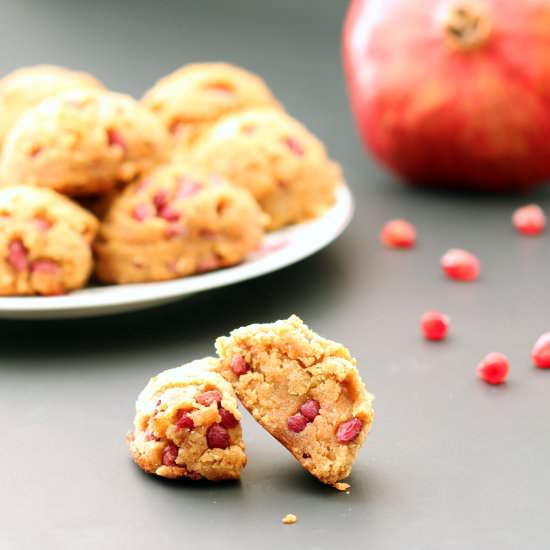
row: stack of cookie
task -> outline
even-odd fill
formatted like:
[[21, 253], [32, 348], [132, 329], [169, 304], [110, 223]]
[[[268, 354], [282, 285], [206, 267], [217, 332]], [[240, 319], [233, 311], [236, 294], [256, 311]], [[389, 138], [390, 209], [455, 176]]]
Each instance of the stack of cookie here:
[[153, 377], [138, 398], [133, 430], [128, 434], [128, 443], [135, 462], [146, 471], [163, 477], [217, 480], [238, 478], [246, 462], [240, 422], [241, 415], [236, 405], [237, 397], [258, 423], [285, 446], [307, 471], [324, 483], [333, 485], [350, 474], [354, 460], [367, 435], [373, 420], [371, 397], [366, 391], [350, 352], [341, 345], [321, 337], [312, 331], [295, 315], [286, 320], [240, 328], [216, 340], [217, 358], [205, 358], [159, 374]]
[[50, 65], [20, 69], [0, 80], [0, 295], [60, 294], [83, 287], [93, 273], [99, 282], [115, 284], [168, 280], [237, 264], [260, 245], [264, 232], [320, 216], [332, 205], [341, 176], [339, 166], [329, 159], [323, 145], [298, 122], [288, 115], [259, 77], [227, 63], [191, 64], [158, 81], [139, 102], [126, 95], [108, 91], [93, 76]]

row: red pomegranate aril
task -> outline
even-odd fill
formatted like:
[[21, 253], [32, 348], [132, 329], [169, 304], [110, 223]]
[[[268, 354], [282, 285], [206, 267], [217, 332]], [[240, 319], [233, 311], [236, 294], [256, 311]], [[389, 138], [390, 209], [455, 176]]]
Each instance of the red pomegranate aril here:
[[171, 223], [164, 229], [164, 235], [166, 239], [172, 239], [172, 238], [185, 236], [188, 232], [186, 227], [179, 223]]
[[479, 277], [480, 271], [480, 263], [476, 256], [469, 252], [461, 249], [450, 249], [441, 257], [441, 267], [445, 274], [451, 279], [462, 281], [474, 281]]
[[305, 150], [303, 146], [296, 138], [293, 137], [289, 137], [285, 139], [285, 143], [291, 152], [298, 156], [302, 156], [305, 154]]
[[222, 393], [218, 390], [210, 390], [200, 394], [195, 398], [197, 402], [204, 406], [209, 406], [215, 402], [220, 403], [222, 399]]
[[8, 256], [7, 258], [10, 265], [18, 272], [23, 272], [27, 270], [29, 266], [28, 252], [21, 240], [14, 240], [9, 244], [8, 249]]
[[405, 220], [401, 219], [394, 219], [386, 222], [382, 228], [380, 237], [384, 245], [391, 248], [412, 248], [416, 243], [416, 230], [414, 226]]
[[206, 436], [207, 438], [207, 444], [210, 449], [217, 448], [224, 449], [230, 446], [230, 437], [225, 427], [219, 424], [214, 424], [208, 428]]
[[194, 181], [190, 178], [184, 175], [180, 179], [179, 189], [177, 193], [177, 198], [186, 198], [190, 197], [194, 195], [202, 189], [202, 184], [198, 182]]
[[239, 422], [232, 413], [221, 407], [218, 412], [219, 412], [221, 418], [220, 425], [225, 428], [228, 429], [236, 427], [239, 423]]
[[173, 208], [167, 205], [160, 209], [158, 213], [159, 217], [160, 217], [168, 221], [173, 222], [178, 221], [180, 218], [180, 213]]
[[420, 323], [422, 332], [427, 340], [442, 340], [446, 338], [448, 331], [450, 320], [446, 314], [436, 311], [431, 310], [425, 312], [421, 317]]
[[194, 428], [194, 422], [187, 412], [183, 411], [179, 411], [176, 420], [175, 424], [177, 428], [182, 429], [190, 429]]
[[221, 264], [219, 258], [215, 255], [213, 255], [208, 257], [204, 258], [198, 262], [197, 267], [197, 272], [201, 273], [214, 270], [219, 268]]
[[509, 363], [507, 357], [501, 353], [497, 352], [491, 352], [479, 363], [477, 370], [479, 377], [484, 381], [491, 384], [501, 384], [506, 380], [509, 370]]
[[336, 438], [338, 442], [343, 443], [348, 443], [354, 440], [359, 434], [363, 426], [363, 422], [358, 418], [353, 418], [346, 421], [339, 425], [336, 431]]
[[303, 403], [300, 408], [300, 412], [307, 420], [311, 422], [319, 415], [320, 405], [318, 401], [311, 399]]
[[544, 231], [546, 224], [546, 217], [544, 212], [537, 204], [531, 204], [519, 208], [515, 211], [512, 218], [512, 222], [517, 231], [524, 235], [530, 236], [534, 236], [538, 235]]
[[168, 443], [166, 447], [164, 448], [162, 456], [162, 461], [163, 465], [168, 466], [173, 466], [176, 464], [176, 460], [178, 455], [178, 447], [173, 443]]
[[250, 366], [241, 355], [234, 355], [231, 360], [231, 368], [234, 373], [238, 376], [240, 376], [244, 374], [250, 370]]
[[168, 200], [169, 198], [168, 193], [164, 190], [159, 190], [153, 197], [153, 202], [158, 212], [168, 204]]
[[60, 267], [58, 263], [52, 260], [47, 260], [37, 260], [31, 263], [31, 272], [44, 274], [51, 275], [56, 275], [60, 273]]
[[287, 426], [290, 431], [297, 433], [303, 431], [309, 422], [307, 418], [301, 413], [297, 413], [297, 414], [290, 416], [287, 421]]
[[109, 129], [107, 132], [109, 146], [117, 146], [121, 148], [125, 153], [128, 149], [128, 146], [121, 133], [113, 129]]
[[550, 331], [540, 336], [535, 343], [531, 353], [531, 356], [534, 363], [538, 368], [550, 368]]
[[139, 221], [143, 221], [148, 218], [150, 214], [150, 210], [148, 205], [144, 203], [137, 205], [132, 211], [132, 216], [135, 220]]

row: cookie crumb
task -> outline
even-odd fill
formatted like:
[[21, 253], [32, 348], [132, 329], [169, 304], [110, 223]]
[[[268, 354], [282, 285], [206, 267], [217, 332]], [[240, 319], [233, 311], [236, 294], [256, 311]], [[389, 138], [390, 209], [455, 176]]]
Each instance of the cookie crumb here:
[[281, 519], [282, 523], [287, 524], [292, 524], [296, 523], [297, 519], [297, 516], [293, 514], [287, 514], [286, 516]]
[[347, 491], [351, 486], [350, 484], [342, 482], [338, 482], [334, 484], [333, 487], [339, 491]]

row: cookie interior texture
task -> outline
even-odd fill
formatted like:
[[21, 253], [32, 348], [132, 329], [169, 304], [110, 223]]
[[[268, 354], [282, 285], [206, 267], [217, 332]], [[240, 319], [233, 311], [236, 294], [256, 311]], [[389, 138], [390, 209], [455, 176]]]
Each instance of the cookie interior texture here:
[[[372, 398], [366, 391], [350, 353], [341, 345], [321, 337], [312, 331], [295, 315], [288, 319], [269, 324], [255, 324], [235, 330], [229, 336], [216, 339], [216, 348], [221, 360], [219, 368], [222, 375], [232, 383], [238, 398], [259, 423], [284, 445], [306, 469], [324, 483], [333, 484], [349, 475], [356, 456], [367, 435], [373, 420]], [[310, 417], [304, 421], [301, 409]]]
[[217, 359], [205, 358], [161, 373], [153, 377], [138, 397], [133, 430], [128, 435], [128, 445], [135, 461], [146, 472], [173, 479], [183, 477], [216, 481], [230, 479], [238, 479], [246, 461], [240, 423], [241, 414], [237, 407], [237, 401], [231, 385], [215, 372]]

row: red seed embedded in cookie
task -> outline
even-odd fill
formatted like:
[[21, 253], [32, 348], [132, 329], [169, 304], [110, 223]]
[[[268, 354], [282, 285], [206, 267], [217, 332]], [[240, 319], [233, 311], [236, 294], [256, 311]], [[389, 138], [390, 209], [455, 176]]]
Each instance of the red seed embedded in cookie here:
[[194, 428], [194, 422], [187, 412], [183, 411], [179, 411], [176, 420], [175, 425], [180, 429], [186, 429], [184, 428], [190, 429]]
[[287, 421], [287, 425], [289, 430], [293, 432], [298, 433], [304, 430], [309, 421], [305, 416], [298, 412], [297, 414], [290, 416]]
[[239, 422], [232, 413], [221, 407], [218, 412], [219, 412], [221, 419], [220, 425], [225, 428], [228, 429], [236, 427], [239, 423]]
[[240, 376], [244, 374], [250, 370], [250, 366], [241, 355], [234, 355], [231, 360], [231, 368], [234, 373], [238, 376]]
[[149, 217], [150, 213], [150, 210], [148, 205], [144, 203], [137, 205], [132, 211], [132, 216], [135, 220], [140, 221], [142, 221]]
[[164, 229], [164, 235], [166, 239], [171, 239], [177, 237], [183, 236], [187, 234], [187, 228], [183, 225], [179, 223], [171, 223]]
[[208, 428], [207, 433], [207, 444], [210, 449], [217, 448], [224, 449], [230, 446], [230, 439], [229, 434], [226, 429], [222, 425], [218, 424], [214, 424]]
[[48, 260], [42, 259], [44, 260], [38, 260], [34, 261], [31, 265], [31, 271], [34, 273], [38, 273], [52, 275], [56, 275], [60, 273], [60, 267], [58, 263], [52, 260]]
[[296, 155], [299, 156], [303, 156], [305, 152], [305, 150], [301, 143], [295, 138], [293, 137], [289, 137], [285, 139], [285, 143], [290, 150], [291, 151]]
[[169, 197], [167, 191], [163, 190], [159, 190], [153, 197], [153, 202], [158, 212], [165, 207], [168, 203]]
[[303, 404], [300, 408], [300, 413], [309, 421], [313, 421], [319, 413], [320, 405], [318, 401], [311, 399]]
[[168, 221], [173, 222], [178, 221], [180, 218], [180, 213], [173, 208], [168, 205], [161, 208], [158, 213], [159, 217], [160, 217]]
[[173, 443], [168, 443], [168, 445], [164, 448], [162, 456], [162, 461], [163, 465], [167, 466], [171, 466], [175, 465], [178, 454], [178, 447]]
[[204, 406], [209, 406], [215, 402], [220, 403], [222, 399], [222, 393], [218, 390], [209, 390], [198, 395], [195, 399], [197, 402]]
[[121, 148], [125, 153], [128, 149], [127, 144], [121, 133], [113, 129], [109, 129], [107, 132], [108, 142], [110, 146], [117, 146]]
[[18, 272], [22, 272], [27, 270], [29, 266], [28, 255], [27, 250], [23, 244], [21, 240], [15, 240], [10, 243], [8, 247], [8, 256], [7, 258], [10, 265]]
[[363, 426], [363, 422], [358, 418], [353, 418], [342, 423], [337, 429], [336, 434], [336, 438], [338, 442], [343, 443], [348, 443], [354, 440], [359, 434]]

